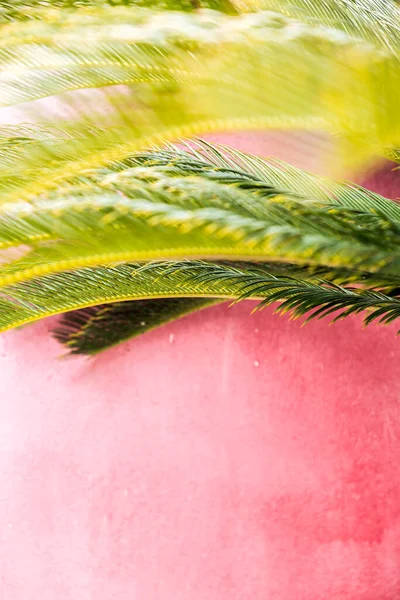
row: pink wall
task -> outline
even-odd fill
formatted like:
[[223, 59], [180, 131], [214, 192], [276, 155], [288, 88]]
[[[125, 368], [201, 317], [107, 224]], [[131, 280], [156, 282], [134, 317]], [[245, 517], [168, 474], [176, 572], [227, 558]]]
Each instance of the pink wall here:
[[[93, 359], [56, 360], [61, 348], [48, 335], [51, 320], [0, 336], [1, 419], [0, 425], [0, 598], [9, 600], [394, 600], [400, 597], [400, 386], [397, 372], [399, 349], [395, 326], [385, 329], [373, 326], [362, 332], [358, 318], [328, 327], [326, 322], [307, 325], [274, 316], [272, 309], [251, 315], [251, 302], [233, 307], [216, 307], [149, 334]], [[325, 145], [286, 145], [285, 140], [263, 136], [257, 143], [259, 153], [274, 153], [314, 170], [320, 170]], [[254, 137], [231, 137], [228, 141], [245, 149], [255, 148]]]

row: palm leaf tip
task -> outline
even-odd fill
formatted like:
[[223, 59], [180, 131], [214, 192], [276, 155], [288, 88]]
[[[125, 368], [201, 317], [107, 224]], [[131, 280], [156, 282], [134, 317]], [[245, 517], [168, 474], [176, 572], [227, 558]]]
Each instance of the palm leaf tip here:
[[[274, 274], [268, 271], [268, 267], [261, 264], [213, 264], [205, 262], [187, 261], [188, 262], [163, 266], [165, 276], [171, 273], [182, 273], [183, 281], [192, 281], [196, 284], [203, 283], [211, 287], [218, 286], [222, 281], [226, 286], [232, 285], [232, 293], [235, 297], [235, 302], [250, 299], [259, 299], [258, 309], [277, 303], [276, 313], [290, 312], [294, 318], [307, 315], [306, 322], [327, 317], [333, 314], [333, 323], [354, 314], [365, 313], [364, 322], [366, 326], [374, 322], [387, 325], [400, 317], [400, 299], [393, 295], [393, 290], [387, 292], [377, 289], [367, 289], [340, 285], [331, 281], [324, 281], [311, 272], [293, 272], [290, 265]], [[284, 274], [285, 269], [292, 272], [292, 276]]]

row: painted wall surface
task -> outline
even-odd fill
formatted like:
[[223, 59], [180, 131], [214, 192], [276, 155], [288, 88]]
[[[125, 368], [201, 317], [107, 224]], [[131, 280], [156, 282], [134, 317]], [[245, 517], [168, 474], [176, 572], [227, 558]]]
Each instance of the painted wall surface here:
[[[361, 329], [358, 317], [329, 327], [325, 321], [302, 327], [300, 322], [274, 316], [271, 308], [250, 316], [251, 302], [232, 307], [219, 306], [187, 318], [92, 359], [57, 360], [61, 348], [47, 334], [54, 319], [0, 336], [0, 599], [13, 600], [397, 600], [400, 596], [400, 423], [399, 341], [395, 337], [396, 327]], [[300, 152], [274, 137], [231, 136], [227, 142], [265, 154], [274, 153], [316, 172], [320, 169], [324, 145], [304, 143]]]

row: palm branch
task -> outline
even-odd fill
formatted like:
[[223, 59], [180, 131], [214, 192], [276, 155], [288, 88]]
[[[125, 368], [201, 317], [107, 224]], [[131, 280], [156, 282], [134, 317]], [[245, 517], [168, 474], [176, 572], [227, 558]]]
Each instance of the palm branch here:
[[[0, 129], [0, 328], [1, 332], [50, 315], [66, 313], [54, 335], [74, 353], [93, 353], [215, 302], [257, 299], [260, 307], [278, 301], [278, 311], [291, 310], [294, 316], [322, 317], [338, 311], [333, 318], [366, 311], [365, 322], [390, 322], [399, 316], [400, 260], [400, 205], [354, 184], [323, 179], [272, 158], [261, 158], [194, 138], [199, 132], [268, 127], [282, 129], [320, 129], [335, 137], [336, 173], [351, 172], [383, 155], [397, 161], [400, 133], [399, 7], [394, 3], [368, 0], [311, 2], [202, 3], [205, 11], [190, 3], [109, 2], [96, 0], [45, 3], [31, 2], [0, 3], [0, 110], [23, 105], [32, 122]], [[56, 101], [69, 112], [48, 116], [49, 101]], [[100, 110], [95, 110], [84, 90], [97, 92]]]

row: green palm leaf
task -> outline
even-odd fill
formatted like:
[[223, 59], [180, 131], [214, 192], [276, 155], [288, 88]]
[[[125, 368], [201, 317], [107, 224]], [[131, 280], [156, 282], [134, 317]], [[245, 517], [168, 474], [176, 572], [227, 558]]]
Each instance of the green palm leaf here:
[[230, 186], [196, 177], [168, 178], [153, 171], [151, 180], [136, 178], [134, 169], [114, 191], [115, 175], [111, 178], [109, 190], [105, 181], [95, 195], [94, 185], [90, 193], [70, 190], [58, 199], [43, 200], [30, 204], [17, 203], [3, 206], [0, 222], [0, 242], [4, 248], [29, 243], [31, 250], [20, 258], [0, 266], [0, 286], [26, 280], [33, 276], [90, 266], [128, 261], [147, 261], [155, 259], [191, 257], [293, 262], [345, 268], [349, 266], [371, 272], [385, 271], [397, 276], [399, 269], [399, 223], [378, 212], [364, 212], [294, 199], [285, 196], [268, 198]]
[[262, 158], [239, 151], [220, 144], [211, 144], [199, 139], [188, 142], [183, 141], [183, 148], [171, 145], [132, 156], [119, 165], [111, 165], [116, 171], [131, 166], [142, 165], [148, 168], [162, 169], [166, 174], [179, 176], [196, 175], [232, 185], [268, 196], [279, 193], [288, 194], [294, 197], [311, 198], [332, 204], [338, 204], [346, 208], [375, 213], [379, 211], [390, 219], [400, 220], [400, 206], [394, 202], [353, 183], [338, 182], [313, 175], [275, 158]]
[[307, 320], [326, 317], [337, 311], [334, 321], [344, 318], [352, 314], [358, 314], [367, 310], [369, 314], [365, 318], [363, 322], [367, 325], [377, 320], [384, 324], [388, 324], [400, 317], [400, 299], [385, 294], [378, 290], [367, 290], [345, 287], [316, 278], [309, 280], [297, 279], [283, 275], [274, 275], [259, 267], [249, 266], [240, 268], [236, 266], [212, 264], [192, 261], [185, 264], [180, 263], [168, 265], [160, 265], [164, 272], [164, 276], [181, 274], [183, 282], [190, 281], [196, 284], [218, 285], [222, 282], [227, 285], [233, 284], [236, 288], [237, 301], [254, 298], [262, 298], [258, 308], [262, 308], [275, 302], [281, 302], [275, 312], [282, 313], [291, 311], [294, 318], [310, 313]]
[[[278, 311], [292, 310], [297, 317], [315, 309], [309, 318], [322, 317], [341, 309], [341, 317], [367, 310], [366, 324], [378, 319], [385, 324], [399, 316], [400, 300], [380, 291], [344, 287], [315, 277], [308, 279], [298, 279], [285, 275], [275, 275], [256, 265], [241, 265], [219, 264], [200, 261], [186, 261], [182, 263], [169, 262], [155, 263], [144, 268], [140, 265], [126, 265], [85, 269], [33, 279], [22, 284], [5, 287], [0, 298], [0, 326], [2, 330], [25, 324], [52, 314], [62, 313], [78, 307], [83, 308], [127, 300], [144, 300], [168, 298], [198, 298], [205, 299], [230, 298], [234, 300], [260, 299], [260, 307], [278, 301], [282, 303]], [[74, 338], [75, 332], [79, 338], [87, 317], [97, 314], [95, 310], [84, 314], [84, 319], [72, 317], [68, 318], [57, 332], [58, 337], [69, 344], [74, 350], [79, 351], [79, 340]], [[123, 338], [128, 332], [138, 334], [137, 322], [119, 332]], [[110, 340], [100, 336], [98, 350], [105, 348]], [[86, 340], [83, 334], [82, 345], [91, 343], [94, 352], [95, 341]], [[91, 335], [97, 331], [97, 324], [91, 331]]]
[[[394, 203], [354, 186], [330, 183], [281, 164], [277, 166], [228, 149], [197, 142], [193, 151], [186, 151], [172, 147], [139, 154], [122, 163], [112, 164], [105, 170], [89, 173], [87, 177], [32, 203], [4, 204], [0, 212], [0, 243], [4, 250], [28, 246], [28, 252], [0, 266], [0, 280], [3, 302], [0, 327], [5, 329], [49, 315], [109, 302], [177, 296], [236, 298], [244, 291], [222, 277], [222, 285], [193, 287], [193, 279], [183, 286], [181, 277], [159, 280], [141, 266], [139, 276], [131, 277], [131, 267], [104, 268], [105, 264], [178, 258], [228, 259], [264, 263], [269, 277], [296, 277], [317, 286], [316, 277], [327, 276], [334, 284], [351, 281], [364, 285], [384, 285], [389, 291], [399, 285], [399, 222]], [[314, 197], [305, 196], [304, 181], [314, 192]], [[285, 190], [283, 195], [275, 185], [278, 181]]]

